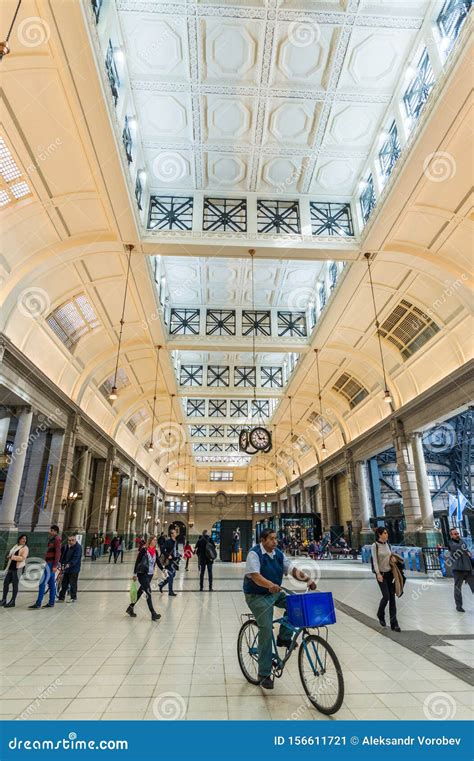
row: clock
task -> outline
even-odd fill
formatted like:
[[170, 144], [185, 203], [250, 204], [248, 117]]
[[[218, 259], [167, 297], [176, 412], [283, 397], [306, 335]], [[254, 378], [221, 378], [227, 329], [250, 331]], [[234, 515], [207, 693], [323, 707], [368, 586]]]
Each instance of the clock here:
[[270, 432], [264, 427], [259, 426], [252, 429], [249, 433], [249, 440], [252, 447], [259, 451], [265, 452], [269, 452], [272, 446], [272, 441]]
[[247, 452], [247, 450], [249, 442], [248, 431], [246, 430], [242, 430], [239, 435], [239, 449], [242, 451]]

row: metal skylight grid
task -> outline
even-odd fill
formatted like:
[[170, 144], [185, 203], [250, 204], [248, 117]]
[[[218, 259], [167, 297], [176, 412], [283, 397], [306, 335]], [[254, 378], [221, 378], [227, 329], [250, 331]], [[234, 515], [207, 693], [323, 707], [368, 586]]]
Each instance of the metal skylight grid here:
[[15, 199], [19, 199], [31, 193], [30, 189], [28, 185], [25, 181], [22, 181], [14, 184], [10, 184], [9, 188], [15, 198]]
[[379, 161], [382, 175], [386, 180], [389, 177], [401, 153], [401, 148], [399, 140], [397, 127], [394, 120], [389, 130], [387, 139], [383, 144], [379, 153]]
[[376, 198], [373, 177], [371, 173], [365, 182], [365, 186], [359, 198], [362, 215], [364, 222], [367, 222], [376, 204]]
[[99, 321], [93, 309], [85, 295], [79, 295], [70, 301], [63, 304], [58, 307], [50, 313], [46, 320], [48, 324], [62, 342], [69, 348], [76, 344], [81, 337], [99, 326]]
[[5, 182], [9, 182], [20, 177], [22, 173], [18, 167], [11, 154], [4, 140], [0, 136], [0, 173]]
[[312, 234], [316, 236], [320, 235], [339, 236], [353, 236], [353, 230], [350, 203], [321, 202], [317, 202], [310, 202], [310, 208], [312, 228]]
[[154, 230], [177, 230], [188, 231], [192, 230], [193, 210], [193, 197], [189, 196], [162, 196], [152, 195], [150, 198], [150, 203], [147, 229]]
[[418, 119], [423, 108], [435, 83], [435, 79], [427, 50], [425, 49], [420, 58], [415, 75], [404, 94], [403, 99], [407, 114], [414, 122]]
[[447, 0], [443, 6], [437, 18], [436, 22], [443, 40], [447, 42], [442, 46], [446, 55], [451, 51], [472, 6], [472, 0]]

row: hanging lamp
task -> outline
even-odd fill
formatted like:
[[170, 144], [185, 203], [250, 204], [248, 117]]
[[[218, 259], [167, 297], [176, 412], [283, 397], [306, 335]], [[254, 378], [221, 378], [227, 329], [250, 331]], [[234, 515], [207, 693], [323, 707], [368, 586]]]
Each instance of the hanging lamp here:
[[327, 451], [324, 436], [324, 421], [322, 411], [322, 405], [321, 384], [320, 380], [319, 359], [319, 353], [317, 349], [315, 350], [317, 373], [318, 390], [319, 410], [321, 430], [320, 433], [322, 442], [321, 450], [324, 456]]
[[117, 379], [118, 369], [121, 347], [125, 313], [129, 279], [131, 266], [131, 254], [134, 247], [132, 244], [128, 244], [124, 247], [128, 250], [128, 256], [126, 280], [120, 323], [119, 337], [113, 383], [111, 391], [108, 396], [109, 401], [113, 402], [118, 398]]
[[162, 346], [157, 346], [156, 361], [153, 402], [152, 413], [151, 433], [148, 447], [148, 451], [152, 452], [154, 448], [154, 442], [153, 435], [154, 437], [155, 414], [156, 409], [157, 387], [158, 376], [159, 360], [159, 352]]
[[384, 401], [388, 404], [392, 404], [393, 400], [389, 389], [388, 389], [385, 366], [380, 331], [380, 327], [376, 305], [372, 276], [370, 259], [371, 255], [368, 251], [364, 255], [366, 259], [373, 305], [374, 310], [376, 331], [378, 341], [381, 364], [382, 368], [384, 387]]

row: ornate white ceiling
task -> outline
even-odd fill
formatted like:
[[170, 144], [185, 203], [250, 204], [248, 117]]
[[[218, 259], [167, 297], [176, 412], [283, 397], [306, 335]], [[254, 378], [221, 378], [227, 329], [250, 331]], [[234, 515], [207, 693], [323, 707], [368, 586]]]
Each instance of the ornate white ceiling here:
[[239, 4], [182, 0], [174, 3], [118, 0], [117, 5], [136, 113], [152, 193], [204, 190], [213, 194], [244, 191], [270, 194], [309, 193], [322, 198], [349, 198], [354, 191], [410, 50], [413, 46], [428, 4], [427, 0], [327, 0], [323, 2], [296, 0], [256, 0]]

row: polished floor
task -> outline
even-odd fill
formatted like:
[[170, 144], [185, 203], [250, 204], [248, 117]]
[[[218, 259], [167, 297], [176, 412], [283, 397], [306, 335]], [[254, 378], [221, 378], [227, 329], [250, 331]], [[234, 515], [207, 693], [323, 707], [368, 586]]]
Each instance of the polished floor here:
[[[26, 607], [34, 601], [36, 581], [23, 582], [15, 609], [0, 609], [0, 718], [51, 720], [110, 719], [188, 719], [319, 720], [326, 718], [306, 703], [294, 656], [272, 693], [251, 685], [242, 678], [236, 655], [236, 639], [245, 602], [241, 589], [243, 565], [215, 564], [215, 593], [198, 593], [198, 576], [195, 558], [187, 574], [182, 568], [176, 580], [177, 597], [154, 593], [156, 607], [163, 619], [152, 623], [144, 599], [137, 604], [137, 619], [125, 615], [133, 557], [127, 555], [123, 564], [111, 565], [102, 560], [82, 564], [78, 603], [57, 605], [52, 609], [30, 610]], [[399, 606], [400, 634], [380, 630], [375, 618], [379, 592], [369, 567], [356, 560], [322, 561], [312, 569], [320, 578], [319, 589], [332, 591], [338, 605], [337, 624], [330, 628], [330, 641], [342, 663], [345, 683], [344, 705], [332, 719], [474, 719], [473, 694], [474, 675], [473, 594], [464, 586], [464, 615], [454, 610], [452, 579], [428, 579], [422, 574], [411, 574]]]

